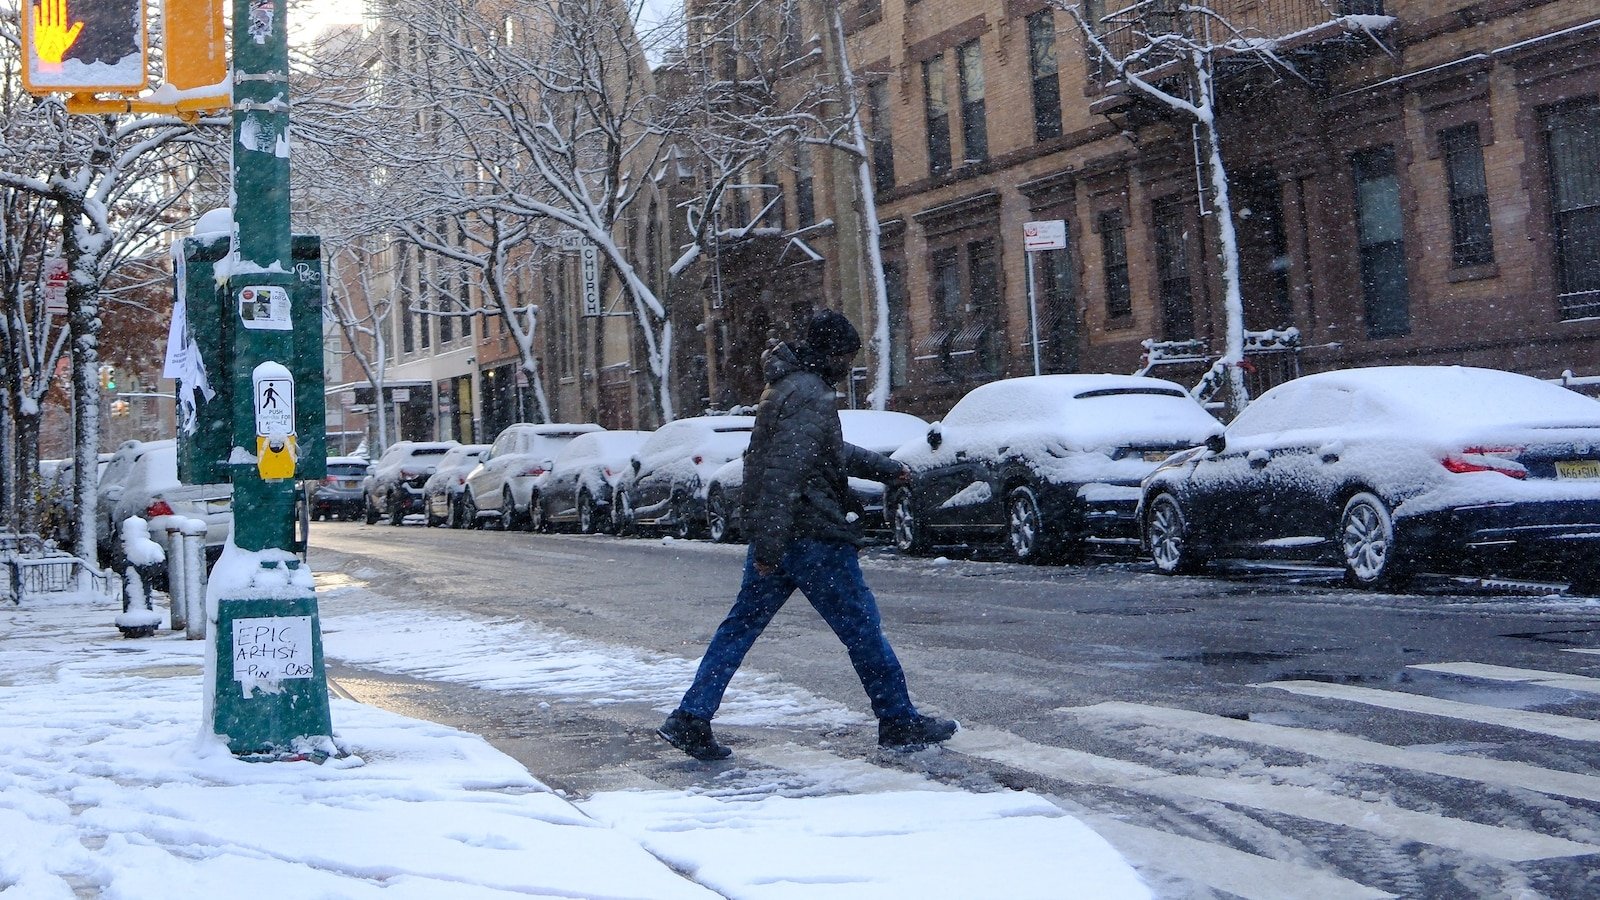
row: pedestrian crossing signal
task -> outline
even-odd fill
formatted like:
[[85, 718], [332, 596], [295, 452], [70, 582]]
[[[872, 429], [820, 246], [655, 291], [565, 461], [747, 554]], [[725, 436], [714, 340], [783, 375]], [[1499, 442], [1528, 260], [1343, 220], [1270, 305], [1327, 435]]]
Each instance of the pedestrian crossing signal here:
[[32, 94], [116, 92], [137, 92], [147, 85], [147, 34], [144, 0], [26, 0], [21, 6], [22, 31], [26, 60], [22, 73], [25, 90]]

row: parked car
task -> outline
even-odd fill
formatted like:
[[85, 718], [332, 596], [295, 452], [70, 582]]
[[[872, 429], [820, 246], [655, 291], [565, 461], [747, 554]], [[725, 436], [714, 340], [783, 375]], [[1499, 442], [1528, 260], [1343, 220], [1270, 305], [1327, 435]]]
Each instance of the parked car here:
[[474, 528], [488, 518], [497, 518], [503, 528], [508, 530], [529, 524], [535, 484], [551, 467], [555, 458], [568, 443], [581, 434], [605, 430], [595, 424], [542, 424], [518, 423], [505, 427], [467, 478], [463, 499], [464, 516], [468, 525]]
[[695, 537], [704, 528], [706, 488], [712, 473], [743, 453], [748, 444], [755, 419], [750, 416], [703, 416], [675, 420], [654, 431], [631, 460], [631, 470], [619, 485], [621, 521], [627, 529], [640, 526], [663, 527], [679, 538]]
[[326, 476], [311, 486], [309, 493], [310, 515], [313, 520], [338, 519], [356, 519], [361, 515], [365, 503], [363, 485], [369, 464], [365, 458], [352, 456], [333, 456], [326, 459]]
[[1600, 403], [1559, 386], [1512, 373], [1467, 367], [1388, 366], [1319, 373], [1281, 384], [1258, 397], [1210, 444], [1171, 458], [1145, 481], [1141, 504], [1143, 540], [1159, 571], [1170, 574], [1197, 570], [1211, 558], [1264, 556], [1330, 560], [1343, 566], [1348, 583], [1365, 587], [1399, 586], [1416, 570], [1541, 569], [1592, 590], [1600, 581]]
[[[150, 442], [129, 441], [122, 444], [106, 467], [97, 490], [98, 499], [96, 528], [102, 564], [119, 569], [123, 567], [121, 524], [131, 516], [149, 521], [158, 517], [175, 515], [203, 521], [207, 524], [205, 555], [209, 566], [219, 559], [232, 526], [232, 484], [187, 485], [178, 482], [176, 442], [170, 439]], [[164, 530], [152, 531], [151, 537], [164, 547], [168, 541]], [[165, 578], [164, 565], [155, 586], [161, 588]]]
[[436, 470], [438, 463], [449, 450], [458, 445], [455, 441], [432, 442], [400, 441], [390, 446], [370, 468], [363, 484], [366, 524], [373, 524], [386, 515], [390, 525], [402, 525], [406, 515], [423, 512], [422, 497], [423, 487]]
[[565, 447], [539, 485], [533, 504], [534, 528], [540, 530], [567, 525], [586, 535], [602, 531], [613, 533], [618, 531], [613, 502], [616, 484], [629, 470], [631, 458], [650, 436], [650, 432], [630, 430], [608, 430], [579, 435]]
[[463, 444], [452, 448], [442, 457], [434, 473], [424, 484], [422, 500], [426, 526], [431, 527], [446, 525], [451, 528], [463, 528], [467, 525], [462, 502], [467, 475], [477, 466], [490, 444]]
[[1150, 377], [1095, 374], [1061, 374], [1004, 379], [979, 386], [960, 399], [945, 418], [892, 455], [912, 468], [912, 484], [894, 490], [888, 502], [895, 544], [903, 552], [920, 554], [936, 543], [996, 543], [1018, 561], [1040, 562], [1078, 557], [1091, 538], [1132, 542], [1138, 536], [1135, 512], [1141, 480], [1170, 454], [1194, 446], [1223, 428], [1178, 384]]
[[[909, 414], [889, 411], [847, 409], [839, 411], [844, 441], [888, 456], [909, 441], [919, 438], [927, 432], [928, 422]], [[719, 542], [734, 540], [739, 536], [744, 464], [742, 456], [717, 469], [708, 482], [706, 504], [708, 537]], [[884, 511], [884, 484], [869, 479], [850, 477], [847, 481], [860, 509], [857, 513], [864, 529], [874, 530], [887, 527]]]

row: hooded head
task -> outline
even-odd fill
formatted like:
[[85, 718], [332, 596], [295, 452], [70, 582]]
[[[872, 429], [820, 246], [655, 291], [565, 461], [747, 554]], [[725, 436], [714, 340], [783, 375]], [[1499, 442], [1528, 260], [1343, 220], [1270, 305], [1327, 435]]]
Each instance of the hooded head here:
[[805, 341], [797, 349], [806, 366], [830, 383], [836, 383], [849, 373], [851, 359], [859, 350], [862, 344], [859, 333], [845, 316], [833, 310], [822, 309], [815, 312], [809, 322]]

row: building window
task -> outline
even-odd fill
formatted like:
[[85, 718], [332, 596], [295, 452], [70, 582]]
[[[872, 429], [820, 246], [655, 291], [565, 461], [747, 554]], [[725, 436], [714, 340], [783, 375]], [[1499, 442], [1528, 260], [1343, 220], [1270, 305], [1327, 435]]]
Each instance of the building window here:
[[985, 88], [980, 41], [974, 40], [960, 46], [957, 50], [961, 107], [964, 162], [972, 163], [986, 161], [988, 156], [985, 103]]
[[1492, 264], [1494, 257], [1484, 161], [1478, 123], [1469, 123], [1439, 132], [1439, 139], [1445, 167], [1452, 234], [1452, 263], [1456, 268]]
[[1055, 45], [1056, 31], [1053, 9], [1046, 9], [1029, 16], [1027, 20], [1035, 141], [1045, 141], [1062, 135], [1062, 113], [1058, 64]]
[[998, 257], [995, 241], [987, 239], [967, 244], [968, 266], [968, 319], [959, 341], [963, 350], [970, 349], [976, 356], [976, 367], [979, 372], [992, 376], [999, 374], [1003, 368], [1002, 349], [999, 344], [1002, 301], [1000, 289]]
[[798, 227], [805, 228], [815, 223], [815, 207], [812, 157], [808, 144], [800, 143], [796, 145], [794, 156], [795, 161], [796, 213]]
[[910, 317], [907, 309], [904, 273], [900, 262], [885, 262], [883, 269], [888, 306], [888, 314], [890, 345], [890, 373], [892, 387], [902, 387], [909, 383]]
[[1593, 98], [1554, 109], [1544, 120], [1550, 171], [1555, 239], [1555, 263], [1560, 314], [1565, 319], [1600, 316], [1600, 103]]
[[870, 149], [874, 189], [879, 192], [886, 191], [893, 187], [895, 180], [890, 110], [889, 83], [885, 78], [869, 82], [867, 89], [867, 103], [870, 117], [868, 138]]
[[1100, 213], [1097, 222], [1100, 235], [1105, 283], [1105, 296], [1106, 314], [1109, 319], [1121, 319], [1131, 315], [1132, 308], [1124, 223], [1120, 211], [1108, 210]]
[[1153, 221], [1159, 298], [1162, 310], [1163, 336], [1165, 340], [1188, 340], [1194, 337], [1193, 310], [1187, 248], [1188, 240], [1184, 211], [1180, 204], [1171, 200], [1162, 200], [1153, 205]]
[[1038, 267], [1037, 335], [1040, 343], [1039, 352], [1042, 371], [1048, 373], [1076, 372], [1078, 368], [1078, 320], [1074, 278], [1069, 249], [1040, 251], [1034, 254]]
[[922, 62], [925, 96], [926, 131], [929, 169], [930, 176], [942, 174], [949, 171], [951, 166], [951, 140], [943, 58], [937, 56]]
[[1409, 332], [1409, 303], [1401, 205], [1393, 147], [1383, 146], [1354, 154], [1351, 159], [1357, 194], [1357, 224], [1360, 260], [1360, 272], [1369, 337], [1401, 336]]
[[416, 314], [412, 308], [414, 293], [410, 277], [410, 268], [411, 254], [406, 251], [401, 251], [400, 264], [395, 274], [398, 287], [398, 305], [400, 310], [401, 330], [401, 350], [405, 355], [416, 351]]

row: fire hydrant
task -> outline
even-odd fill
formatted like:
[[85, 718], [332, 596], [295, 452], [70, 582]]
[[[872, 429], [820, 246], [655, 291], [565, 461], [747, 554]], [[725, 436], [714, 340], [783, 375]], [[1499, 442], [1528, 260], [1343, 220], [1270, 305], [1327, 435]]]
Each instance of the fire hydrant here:
[[123, 572], [123, 608], [115, 623], [124, 636], [130, 638], [153, 636], [161, 621], [161, 615], [154, 610], [151, 585], [165, 560], [165, 555], [160, 545], [149, 538], [146, 521], [137, 517], [130, 517], [121, 524], [121, 543], [127, 564]]

